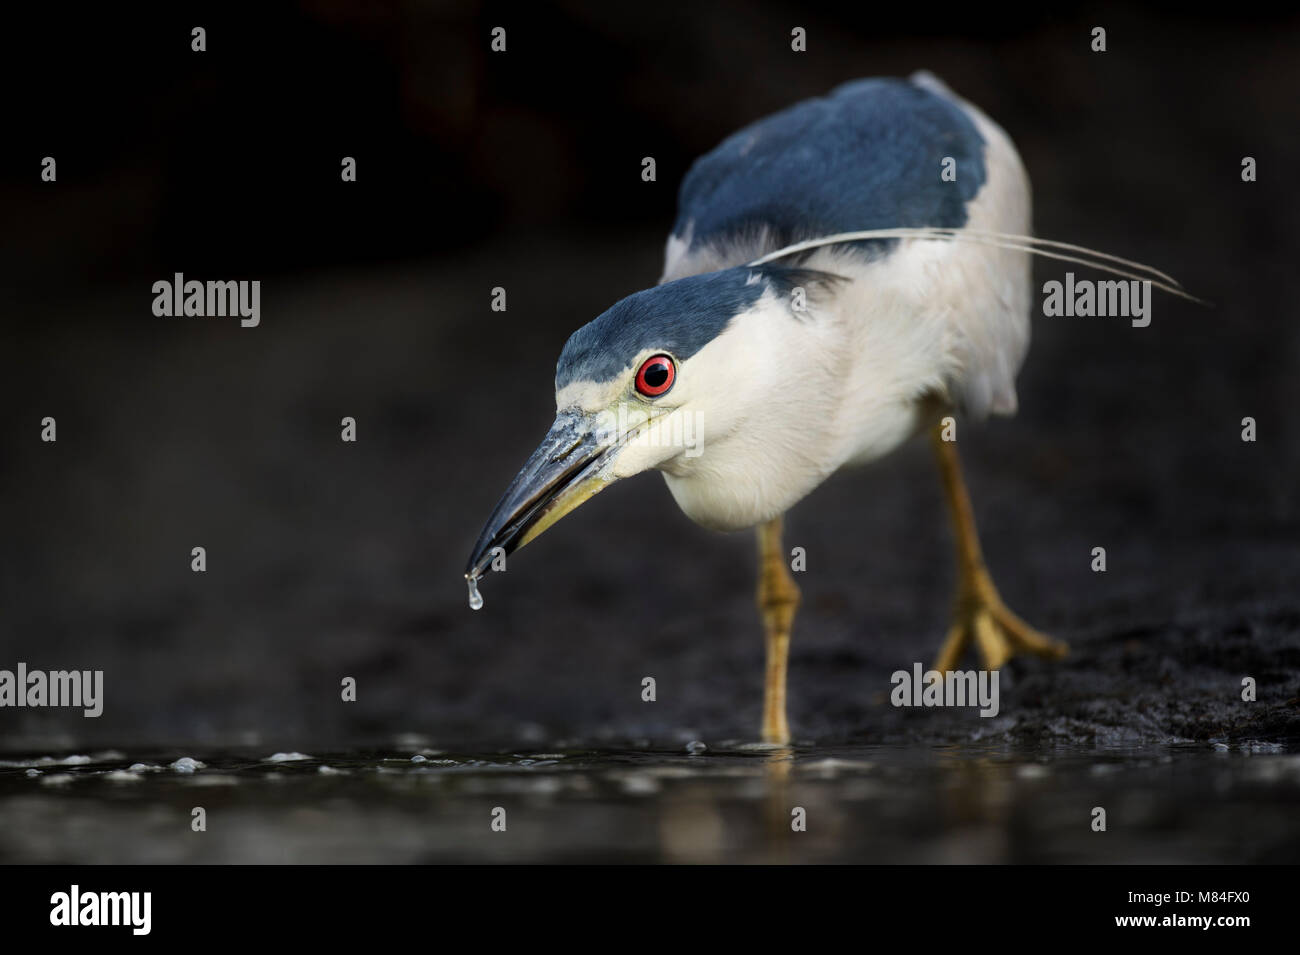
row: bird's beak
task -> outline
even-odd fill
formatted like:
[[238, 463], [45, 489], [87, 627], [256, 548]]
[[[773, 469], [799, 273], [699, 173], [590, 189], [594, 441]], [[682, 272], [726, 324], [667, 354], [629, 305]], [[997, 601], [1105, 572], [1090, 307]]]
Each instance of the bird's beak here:
[[499, 502], [484, 527], [468, 561], [466, 575], [471, 581], [482, 576], [493, 561], [498, 547], [508, 554], [530, 542], [563, 517], [615, 480], [611, 473], [613, 456], [619, 446], [617, 430], [606, 423], [603, 416], [572, 411], [560, 412], [548, 434], [524, 465]]

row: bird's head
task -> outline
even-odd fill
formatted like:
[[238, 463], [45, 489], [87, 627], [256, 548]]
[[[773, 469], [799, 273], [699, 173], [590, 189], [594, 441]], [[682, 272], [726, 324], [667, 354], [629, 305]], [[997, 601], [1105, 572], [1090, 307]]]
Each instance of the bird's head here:
[[770, 414], [781, 386], [783, 341], [766, 326], [768, 322], [798, 323], [796, 291], [832, 280], [825, 274], [796, 269], [739, 267], [677, 280], [630, 295], [573, 334], [563, 348], [556, 370], [556, 418], [549, 432], [514, 479], [483, 528], [465, 570], [470, 581], [482, 576], [498, 553], [508, 554], [528, 543], [581, 504], [616, 481], [652, 469], [680, 475], [706, 467], [757, 417]]

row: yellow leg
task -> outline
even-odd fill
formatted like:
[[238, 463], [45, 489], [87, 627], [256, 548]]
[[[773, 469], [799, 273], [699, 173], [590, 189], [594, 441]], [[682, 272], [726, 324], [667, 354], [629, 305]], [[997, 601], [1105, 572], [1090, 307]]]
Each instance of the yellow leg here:
[[962, 475], [955, 442], [942, 440], [940, 427], [935, 427], [932, 436], [946, 497], [952, 513], [958, 564], [958, 590], [954, 621], [946, 637], [934, 668], [941, 671], [953, 670], [973, 638], [986, 669], [997, 669], [1018, 651], [1050, 658], [1061, 658], [1067, 651], [1067, 645], [1033, 629], [1005, 606], [996, 589], [984, 563], [970, 501]]
[[762, 735], [765, 742], [781, 744], [788, 743], [790, 738], [786, 710], [787, 659], [792, 624], [800, 599], [800, 592], [787, 566], [782, 541], [782, 518], [778, 517], [758, 527], [759, 566], [758, 605], [765, 627], [767, 657]]

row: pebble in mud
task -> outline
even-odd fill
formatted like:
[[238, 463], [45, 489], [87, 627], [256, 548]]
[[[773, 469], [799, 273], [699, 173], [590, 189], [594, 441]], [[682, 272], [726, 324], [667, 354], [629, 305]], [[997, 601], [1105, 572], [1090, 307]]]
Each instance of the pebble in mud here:
[[264, 758], [263, 762], [271, 762], [275, 763], [282, 762], [289, 762], [310, 760], [314, 758], [309, 755], [297, 752], [292, 752], [288, 753], [282, 752], [278, 752], [268, 757]]

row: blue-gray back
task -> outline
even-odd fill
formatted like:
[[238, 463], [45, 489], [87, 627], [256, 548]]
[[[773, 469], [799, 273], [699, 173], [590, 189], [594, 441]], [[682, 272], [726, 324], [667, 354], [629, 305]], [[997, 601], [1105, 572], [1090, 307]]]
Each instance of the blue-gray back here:
[[[966, 206], [985, 182], [984, 141], [972, 121], [956, 103], [905, 79], [879, 78], [856, 81], [839, 87], [826, 97], [809, 100], [760, 120], [734, 134], [693, 164], [681, 187], [674, 236], [691, 238], [690, 248], [721, 243], [742, 244], [765, 230], [767, 251], [808, 238], [848, 231], [902, 227], [961, 227], [967, 220]], [[941, 178], [944, 157], [955, 159], [956, 181]]]

